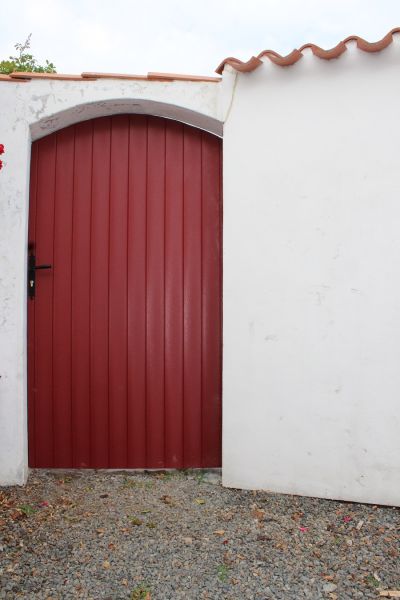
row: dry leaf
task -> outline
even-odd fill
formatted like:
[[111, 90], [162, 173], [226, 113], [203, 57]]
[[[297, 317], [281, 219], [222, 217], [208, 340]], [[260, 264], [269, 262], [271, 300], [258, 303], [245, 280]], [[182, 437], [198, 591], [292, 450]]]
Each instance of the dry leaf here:
[[380, 596], [382, 597], [391, 598], [400, 598], [400, 590], [385, 590], [380, 592]]
[[213, 533], [217, 535], [222, 536], [225, 534], [225, 530], [220, 529], [222, 530], [217, 530], [213, 532]]
[[232, 520], [234, 516], [234, 511], [226, 511], [221, 517], [222, 520], [227, 522]]
[[110, 562], [106, 560], [106, 561], [103, 562], [103, 566], [105, 569], [109, 569], [111, 565], [110, 566]]
[[255, 508], [252, 511], [252, 517], [260, 521], [265, 519], [265, 512], [263, 509]]
[[201, 498], [196, 498], [194, 501], [196, 504], [201, 505], [205, 504], [205, 499]]
[[171, 496], [165, 495], [160, 498], [162, 502], [168, 505], [173, 505], [173, 498], [172, 500]]
[[294, 512], [291, 516], [292, 520], [297, 521], [301, 520], [304, 515], [304, 513], [300, 511], [298, 512]]

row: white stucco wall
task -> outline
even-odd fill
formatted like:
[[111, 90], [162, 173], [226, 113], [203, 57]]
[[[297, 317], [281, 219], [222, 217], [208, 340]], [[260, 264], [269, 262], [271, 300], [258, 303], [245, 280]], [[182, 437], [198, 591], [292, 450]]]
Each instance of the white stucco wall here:
[[224, 128], [224, 370], [223, 477], [224, 485], [400, 506], [400, 107], [400, 37], [396, 35], [392, 45], [378, 54], [362, 53], [351, 43], [339, 59], [327, 61], [314, 57], [309, 50], [296, 65], [282, 69], [268, 61], [253, 73], [224, 76], [236, 81], [233, 101]]
[[101, 79], [96, 81], [66, 81], [36, 80], [24, 83], [0, 82], [0, 143], [5, 145], [4, 167], [0, 174], [0, 485], [21, 484], [26, 480], [28, 470], [27, 457], [26, 290], [27, 231], [29, 199], [28, 195], [31, 141], [73, 123], [100, 116], [119, 113], [140, 113], [156, 115], [179, 120], [219, 135], [222, 133], [221, 111], [218, 92], [219, 83], [182, 81], [167, 82], [163, 81]]
[[32, 81], [28, 83], [0, 82], [0, 142], [7, 147], [0, 179], [0, 484], [24, 483], [27, 473], [26, 356], [26, 270], [30, 141], [72, 123], [102, 115], [128, 112], [160, 115], [189, 123], [220, 135], [224, 126], [223, 468], [223, 483], [228, 486], [400, 505], [400, 453], [399, 418], [400, 368], [400, 156], [399, 149], [400, 127], [400, 38], [395, 34], [393, 44], [378, 54], [361, 53], [351, 42], [340, 59], [323, 61], [308, 53], [294, 66], [283, 68], [268, 62], [250, 74], [238, 74], [227, 67], [222, 83], [103, 80], [93, 81]]

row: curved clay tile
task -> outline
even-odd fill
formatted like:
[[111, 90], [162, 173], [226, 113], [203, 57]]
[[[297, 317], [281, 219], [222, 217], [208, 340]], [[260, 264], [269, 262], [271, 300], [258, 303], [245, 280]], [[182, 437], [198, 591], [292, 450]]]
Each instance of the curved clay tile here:
[[282, 56], [275, 52], [276, 51], [267, 50], [260, 53], [257, 58], [259, 59], [262, 57], [266, 56], [274, 63], [280, 66], [288, 66], [292, 65], [299, 60], [302, 56], [301, 52], [295, 48], [292, 52], [285, 56]]
[[225, 64], [230, 64], [236, 70], [240, 72], [247, 72], [252, 71], [262, 64], [262, 61], [257, 57], [252, 56], [246, 63], [240, 60], [233, 57], [228, 57], [217, 67], [216, 71], [218, 74], [222, 74]]
[[368, 42], [362, 38], [357, 36], [351, 36], [347, 38], [344, 42], [345, 43], [352, 40], [357, 42], [357, 47], [362, 50], [366, 52], [377, 52], [385, 48], [392, 43], [392, 39], [393, 33], [398, 33], [400, 30], [400, 28], [394, 28], [380, 40], [372, 43]]
[[358, 49], [367, 52], [377, 52], [387, 47], [393, 40], [393, 34], [400, 32], [400, 26], [389, 31], [382, 39], [376, 42], [369, 42], [358, 36], [348, 36], [345, 40], [340, 42], [332, 49], [325, 50], [314, 44], [310, 43], [303, 45], [300, 49], [296, 49], [286, 56], [281, 56], [276, 52], [269, 50], [262, 51], [257, 57], [252, 57], [249, 61], [245, 62], [233, 57], [226, 58], [216, 69], [217, 74], [222, 74], [225, 66], [229, 65], [239, 72], [250, 72], [256, 69], [262, 63], [261, 58], [266, 57], [274, 63], [280, 66], [289, 66], [295, 64], [302, 56], [303, 50], [310, 48], [315, 56], [327, 60], [337, 58], [346, 51], [346, 44], [351, 41], [356, 41]]
[[327, 50], [323, 49], [315, 44], [306, 44], [301, 47], [299, 51], [302, 53], [304, 49], [310, 48], [315, 56], [327, 60], [338, 58], [341, 54], [347, 50], [346, 44], [343, 42], [339, 42], [334, 48]]

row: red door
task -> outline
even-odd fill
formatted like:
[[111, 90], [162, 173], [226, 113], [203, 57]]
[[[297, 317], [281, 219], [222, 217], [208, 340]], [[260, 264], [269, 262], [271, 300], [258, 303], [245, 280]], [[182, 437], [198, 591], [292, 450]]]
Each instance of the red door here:
[[30, 254], [35, 256], [37, 266], [51, 263], [52, 269], [35, 270], [34, 298], [28, 299], [29, 425], [29, 459], [31, 467], [94, 468], [176, 468], [221, 466], [221, 143], [217, 137], [185, 125], [155, 117], [121, 115], [83, 122], [45, 137], [32, 145], [29, 236]]

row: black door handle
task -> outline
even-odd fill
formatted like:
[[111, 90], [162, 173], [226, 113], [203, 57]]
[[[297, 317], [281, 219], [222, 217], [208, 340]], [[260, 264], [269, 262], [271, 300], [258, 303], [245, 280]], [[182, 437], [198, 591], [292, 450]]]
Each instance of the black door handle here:
[[36, 271], [39, 270], [51, 269], [52, 265], [48, 264], [36, 265], [36, 257], [34, 254], [30, 254], [28, 258], [28, 298], [33, 299], [35, 295], [36, 281]]

